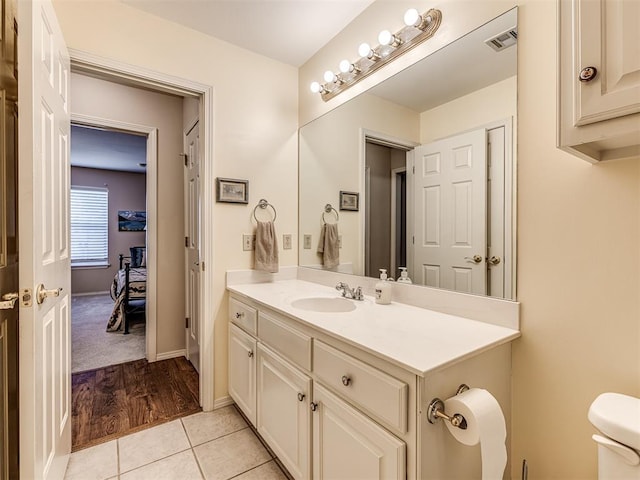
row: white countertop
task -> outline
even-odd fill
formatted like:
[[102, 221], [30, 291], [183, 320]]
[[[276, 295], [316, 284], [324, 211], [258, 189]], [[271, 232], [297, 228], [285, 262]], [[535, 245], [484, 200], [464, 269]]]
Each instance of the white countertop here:
[[346, 313], [322, 313], [298, 309], [291, 306], [292, 300], [308, 297], [339, 297], [340, 293], [333, 288], [301, 280], [282, 280], [273, 282], [232, 285], [227, 286], [229, 291], [249, 298], [265, 306], [297, 319], [333, 337], [346, 342], [387, 360], [416, 374], [422, 376], [512, 340], [520, 336], [520, 331], [395, 302], [388, 305], [376, 304], [373, 297], [365, 296], [365, 301], [353, 301], [357, 309]]

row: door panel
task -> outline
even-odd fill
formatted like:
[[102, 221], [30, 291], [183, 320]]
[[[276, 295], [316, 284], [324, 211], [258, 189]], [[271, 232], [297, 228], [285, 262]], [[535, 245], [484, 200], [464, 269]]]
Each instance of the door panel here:
[[186, 195], [185, 202], [186, 210], [185, 215], [187, 243], [186, 241], [186, 251], [187, 289], [186, 294], [187, 316], [189, 320], [187, 330], [187, 356], [196, 370], [200, 372], [200, 300], [200, 214], [201, 210], [200, 195], [200, 164], [199, 141], [199, 128], [197, 122], [186, 136], [186, 158], [185, 189]]
[[19, 151], [21, 159], [19, 179], [20, 247], [20, 286], [32, 289], [34, 298], [40, 284], [45, 288], [41, 301], [34, 301], [32, 306], [21, 308], [20, 339], [20, 447], [21, 459], [20, 472], [22, 478], [63, 478], [71, 446], [70, 363], [70, 272], [68, 208], [69, 182], [69, 145], [70, 117], [68, 109], [69, 57], [53, 8], [49, 0], [20, 3], [19, 18], [21, 37], [18, 53], [21, 69], [19, 81], [21, 112], [19, 119]]
[[[463, 292], [482, 294], [487, 294], [485, 257], [486, 251], [487, 180], [487, 153], [486, 130], [481, 129], [448, 138], [415, 148], [414, 202], [414, 256], [413, 267], [416, 283]], [[480, 260], [474, 261], [476, 254]]]

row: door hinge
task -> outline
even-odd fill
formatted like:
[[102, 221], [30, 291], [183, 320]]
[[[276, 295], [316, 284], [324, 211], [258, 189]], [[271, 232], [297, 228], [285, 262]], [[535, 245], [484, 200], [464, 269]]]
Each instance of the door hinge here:
[[189, 317], [185, 317], [185, 328], [188, 329], [189, 327], [190, 320]]
[[412, 244], [415, 244], [415, 236], [412, 236]]
[[412, 173], [415, 174], [415, 166], [413, 166], [412, 169]]
[[187, 167], [188, 165], [188, 155], [185, 153], [180, 153], [180, 157], [181, 155], [184, 159], [184, 166]]
[[204, 271], [205, 269], [205, 263], [203, 260], [201, 263], [201, 270]]
[[188, 248], [189, 246], [189, 237], [187, 236], [185, 236], [185, 247]]

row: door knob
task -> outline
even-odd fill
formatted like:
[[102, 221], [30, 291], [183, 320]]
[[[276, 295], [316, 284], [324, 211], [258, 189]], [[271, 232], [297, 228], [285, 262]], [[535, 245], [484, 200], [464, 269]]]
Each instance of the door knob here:
[[482, 262], [483, 258], [481, 255], [476, 255], [473, 255], [473, 257], [469, 257], [467, 256], [463, 258], [476, 264], [478, 264]]
[[59, 287], [61, 288], [46, 290], [43, 284], [39, 284], [36, 290], [36, 300], [38, 304], [42, 304], [46, 298], [51, 297], [58, 297], [63, 288]]
[[20, 297], [19, 293], [16, 292], [12, 293], [8, 293], [3, 295], [0, 304], [0, 310], [9, 310], [14, 308], [15, 304]]
[[501, 262], [501, 258], [498, 256], [493, 256], [488, 259], [488, 263], [491, 265], [497, 265]]

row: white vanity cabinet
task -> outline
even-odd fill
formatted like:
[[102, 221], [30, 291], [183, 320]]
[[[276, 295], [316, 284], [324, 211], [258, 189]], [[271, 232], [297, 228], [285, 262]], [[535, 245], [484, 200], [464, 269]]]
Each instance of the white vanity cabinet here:
[[229, 341], [228, 354], [229, 358], [228, 381], [228, 388], [231, 396], [252, 423], [255, 424], [256, 420], [256, 355], [257, 343], [255, 339], [243, 331], [232, 323], [229, 327]]
[[558, 2], [559, 16], [559, 53], [558, 57], [559, 87], [558, 143], [560, 147], [591, 162], [640, 156], [640, 52], [637, 47], [640, 42], [638, 26], [640, 19], [640, 2], [613, 0], [575, 0]]

